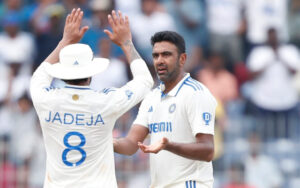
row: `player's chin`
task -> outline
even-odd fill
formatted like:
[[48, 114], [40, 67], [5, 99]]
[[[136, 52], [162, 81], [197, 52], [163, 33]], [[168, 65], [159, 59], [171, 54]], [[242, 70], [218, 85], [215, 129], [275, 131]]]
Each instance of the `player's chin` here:
[[167, 75], [165, 74], [157, 74], [159, 79], [162, 81], [166, 81], [167, 79]]

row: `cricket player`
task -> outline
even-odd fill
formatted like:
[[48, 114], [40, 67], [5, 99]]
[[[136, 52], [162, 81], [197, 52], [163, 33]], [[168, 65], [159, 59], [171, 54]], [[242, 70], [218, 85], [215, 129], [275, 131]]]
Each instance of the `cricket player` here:
[[[37, 69], [32, 76], [30, 89], [33, 102], [39, 118], [43, 133], [47, 156], [46, 173], [44, 184], [44, 188], [117, 188], [115, 173], [112, 132], [116, 119], [129, 109], [141, 101], [150, 90], [153, 84], [153, 80], [145, 63], [139, 56], [133, 44], [129, 24], [128, 17], [123, 17], [121, 11], [118, 16], [114, 10], [108, 17], [108, 20], [112, 28], [112, 32], [107, 30], [104, 31], [114, 43], [121, 47], [125, 54], [130, 65], [131, 71], [133, 75], [133, 79], [124, 86], [120, 88], [104, 90], [102, 92], [90, 90], [89, 85], [92, 76], [104, 70], [108, 65], [108, 59], [93, 58], [93, 53], [89, 46], [77, 43], [81, 39], [88, 27], [80, 27], [83, 13], [80, 9], [76, 9], [69, 14], [66, 19], [63, 37], [56, 48]], [[65, 81], [67, 85], [63, 88], [54, 88], [50, 86], [54, 76]]]
[[[156, 72], [161, 82], [160, 86], [154, 89], [143, 101], [139, 109], [138, 115], [126, 138], [114, 139], [114, 151], [121, 154], [131, 155], [137, 151], [138, 147], [143, 151], [150, 154], [151, 188], [213, 188], [213, 172], [212, 163], [214, 147], [213, 137], [214, 133], [214, 127], [215, 111], [217, 104], [215, 99], [207, 88], [202, 84], [190, 77], [189, 73], [184, 72], [183, 68], [187, 58], [184, 39], [175, 32], [165, 31], [156, 33], [151, 39], [153, 50], [152, 54]], [[149, 133], [151, 140], [151, 145], [141, 144]]]

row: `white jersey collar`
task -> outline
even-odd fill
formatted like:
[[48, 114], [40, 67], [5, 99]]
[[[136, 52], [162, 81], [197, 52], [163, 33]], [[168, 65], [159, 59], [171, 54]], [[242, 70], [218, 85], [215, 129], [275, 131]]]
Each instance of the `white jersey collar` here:
[[83, 86], [73, 85], [67, 84], [63, 87], [71, 89], [73, 89], [86, 90], [90, 90], [91, 89], [90, 86]]
[[167, 97], [165, 96], [170, 96], [175, 97], [177, 95], [181, 88], [184, 83], [184, 81], [190, 77], [190, 73], [186, 73], [185, 75], [180, 82], [178, 82], [174, 88], [170, 91], [167, 94], [163, 93], [163, 91], [165, 88], [164, 83], [162, 82], [160, 83], [161, 95], [162, 93], [161, 98]]

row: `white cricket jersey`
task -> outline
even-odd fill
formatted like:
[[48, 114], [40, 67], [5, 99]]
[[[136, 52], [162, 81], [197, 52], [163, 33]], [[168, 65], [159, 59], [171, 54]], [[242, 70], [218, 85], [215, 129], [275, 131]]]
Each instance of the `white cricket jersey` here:
[[114, 162], [113, 141], [112, 132], [116, 119], [129, 109], [141, 101], [150, 90], [153, 84], [153, 80], [147, 67], [144, 61], [140, 59], [132, 62], [130, 66], [134, 79], [121, 88], [106, 89], [101, 92], [95, 91], [85, 86], [80, 86], [68, 85], [63, 88], [55, 88], [49, 87], [53, 78], [47, 74], [46, 69], [51, 64], [43, 62], [33, 75], [30, 89], [33, 102], [39, 118], [43, 133], [47, 156], [46, 173], [44, 184], [44, 188], [113, 188], [117, 187]]
[[[158, 141], [163, 137], [167, 137], [171, 142], [186, 143], [191, 143], [196, 142], [196, 133], [214, 134], [214, 127], [215, 111], [217, 104], [216, 100], [205, 86], [193, 79], [187, 74], [169, 93], [164, 94], [159, 87], [150, 92], [146, 97], [141, 104], [138, 115], [134, 123], [135, 124], [144, 126], [148, 128], [152, 144]], [[172, 153], [168, 151], [163, 150], [156, 154], [150, 154], [151, 182], [151, 187], [160, 188], [168, 186], [175, 183], [188, 181], [190, 180], [202, 182], [213, 181], [213, 174], [212, 163], [208, 162], [188, 159]]]

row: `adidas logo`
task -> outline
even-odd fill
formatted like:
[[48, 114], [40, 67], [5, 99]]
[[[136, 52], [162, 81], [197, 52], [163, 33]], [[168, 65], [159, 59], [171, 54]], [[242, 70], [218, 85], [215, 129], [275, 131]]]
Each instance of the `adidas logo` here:
[[76, 61], [72, 64], [75, 65], [79, 65], [78, 61]]
[[151, 106], [148, 111], [149, 112], [153, 112], [153, 107]]

